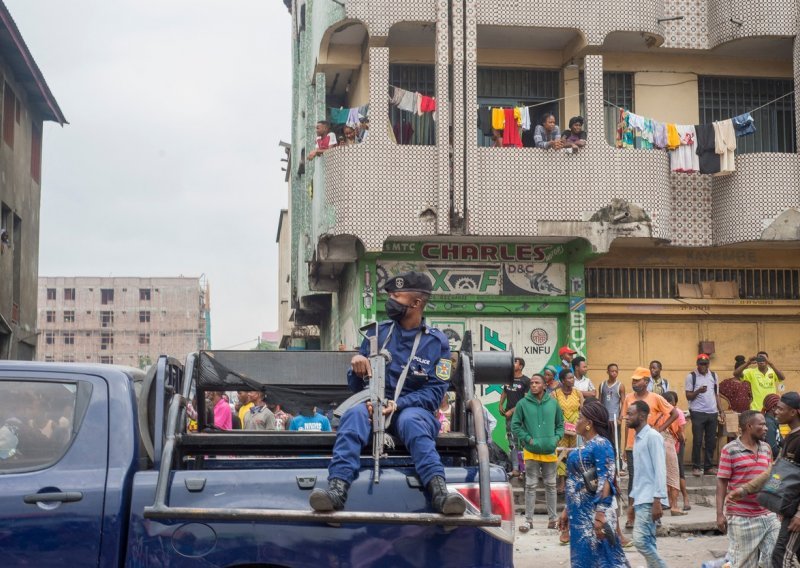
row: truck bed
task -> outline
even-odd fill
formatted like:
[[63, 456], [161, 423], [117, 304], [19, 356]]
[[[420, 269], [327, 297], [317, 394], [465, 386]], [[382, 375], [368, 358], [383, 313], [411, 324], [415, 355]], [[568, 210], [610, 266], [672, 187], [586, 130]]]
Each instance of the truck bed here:
[[[155, 520], [142, 518], [143, 508], [153, 503], [157, 478], [156, 471], [137, 472], [134, 480], [127, 566], [217, 566], [258, 565], [287, 568], [321, 566], [355, 567], [376, 565], [399, 567], [507, 567], [512, 565], [513, 547], [498, 539], [494, 529], [478, 530], [473, 527], [367, 524], [343, 524], [339, 526], [318, 523], [229, 521], [185, 522], [181, 520]], [[326, 458], [303, 458], [301, 468], [292, 467], [278, 459], [272, 460], [277, 467], [266, 469], [264, 460], [258, 469], [231, 469], [236, 460], [213, 458], [206, 460], [203, 470], [177, 470], [171, 476], [170, 507], [258, 509], [310, 510], [307, 498], [313, 488], [327, 485]], [[413, 467], [383, 467], [380, 484], [372, 483], [369, 470], [364, 470], [352, 485], [347, 505], [347, 511], [418, 513], [431, 512]], [[476, 469], [451, 467], [446, 470], [448, 483], [475, 483]], [[506, 484], [505, 473], [499, 468], [492, 468], [491, 481]]]

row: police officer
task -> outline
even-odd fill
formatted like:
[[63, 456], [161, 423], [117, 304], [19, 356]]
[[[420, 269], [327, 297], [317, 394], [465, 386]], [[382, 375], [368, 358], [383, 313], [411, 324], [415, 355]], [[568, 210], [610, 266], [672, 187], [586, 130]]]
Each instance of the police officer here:
[[[452, 367], [448, 339], [444, 333], [425, 324], [422, 314], [432, 291], [430, 279], [423, 273], [408, 272], [389, 279], [384, 289], [390, 294], [385, 307], [390, 320], [379, 324], [378, 345], [391, 352], [392, 358], [386, 369], [386, 399], [393, 399], [396, 387], [405, 366], [409, 367], [400, 395], [383, 409], [385, 416], [393, 415], [388, 431], [399, 438], [410, 451], [418, 475], [430, 494], [432, 506], [436, 512], [452, 515], [464, 514], [466, 503], [461, 495], [448, 492], [444, 477], [444, 467], [434, 445], [440, 426], [435, 414], [448, 388]], [[355, 405], [344, 413], [338, 431], [329, 468], [328, 489], [315, 489], [310, 496], [310, 504], [315, 511], [324, 512], [344, 509], [349, 487], [359, 471], [361, 450], [370, 442], [372, 408], [369, 403]], [[371, 374], [369, 359], [369, 341], [365, 339], [358, 354], [352, 358], [348, 378], [349, 387], [355, 392], [365, 389]], [[418, 336], [419, 340], [415, 353], [413, 348]], [[366, 334], [374, 335], [374, 328]]]

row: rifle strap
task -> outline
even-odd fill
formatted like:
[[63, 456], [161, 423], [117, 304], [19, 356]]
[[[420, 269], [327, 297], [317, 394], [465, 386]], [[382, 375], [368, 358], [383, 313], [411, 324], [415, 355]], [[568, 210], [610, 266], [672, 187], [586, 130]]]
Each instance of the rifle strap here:
[[[394, 395], [395, 404], [401, 394], [409, 369], [414, 358], [422, 336], [422, 328], [416, 334], [409, 358], [398, 380]], [[394, 412], [387, 417], [385, 424], [385, 428], [389, 428]]]

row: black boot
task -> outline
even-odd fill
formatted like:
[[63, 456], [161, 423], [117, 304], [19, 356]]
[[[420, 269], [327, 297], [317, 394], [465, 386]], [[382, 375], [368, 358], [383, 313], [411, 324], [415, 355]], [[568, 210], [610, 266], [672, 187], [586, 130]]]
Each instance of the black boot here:
[[440, 476], [435, 476], [429, 483], [427, 487], [431, 497], [432, 506], [435, 511], [447, 515], [461, 515], [465, 512], [466, 506], [466, 502], [460, 494], [448, 492], [445, 479]]
[[329, 482], [328, 489], [314, 489], [310, 495], [309, 501], [312, 508], [318, 512], [330, 512], [336, 510], [343, 510], [347, 497], [349, 484], [340, 479], [332, 478]]

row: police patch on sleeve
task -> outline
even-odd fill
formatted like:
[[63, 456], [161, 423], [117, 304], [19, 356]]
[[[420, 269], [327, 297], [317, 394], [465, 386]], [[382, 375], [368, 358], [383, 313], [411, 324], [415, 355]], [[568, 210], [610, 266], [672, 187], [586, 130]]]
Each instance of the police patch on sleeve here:
[[452, 363], [450, 359], [441, 358], [438, 362], [435, 369], [435, 373], [438, 378], [444, 381], [448, 381], [451, 376], [452, 367]]

